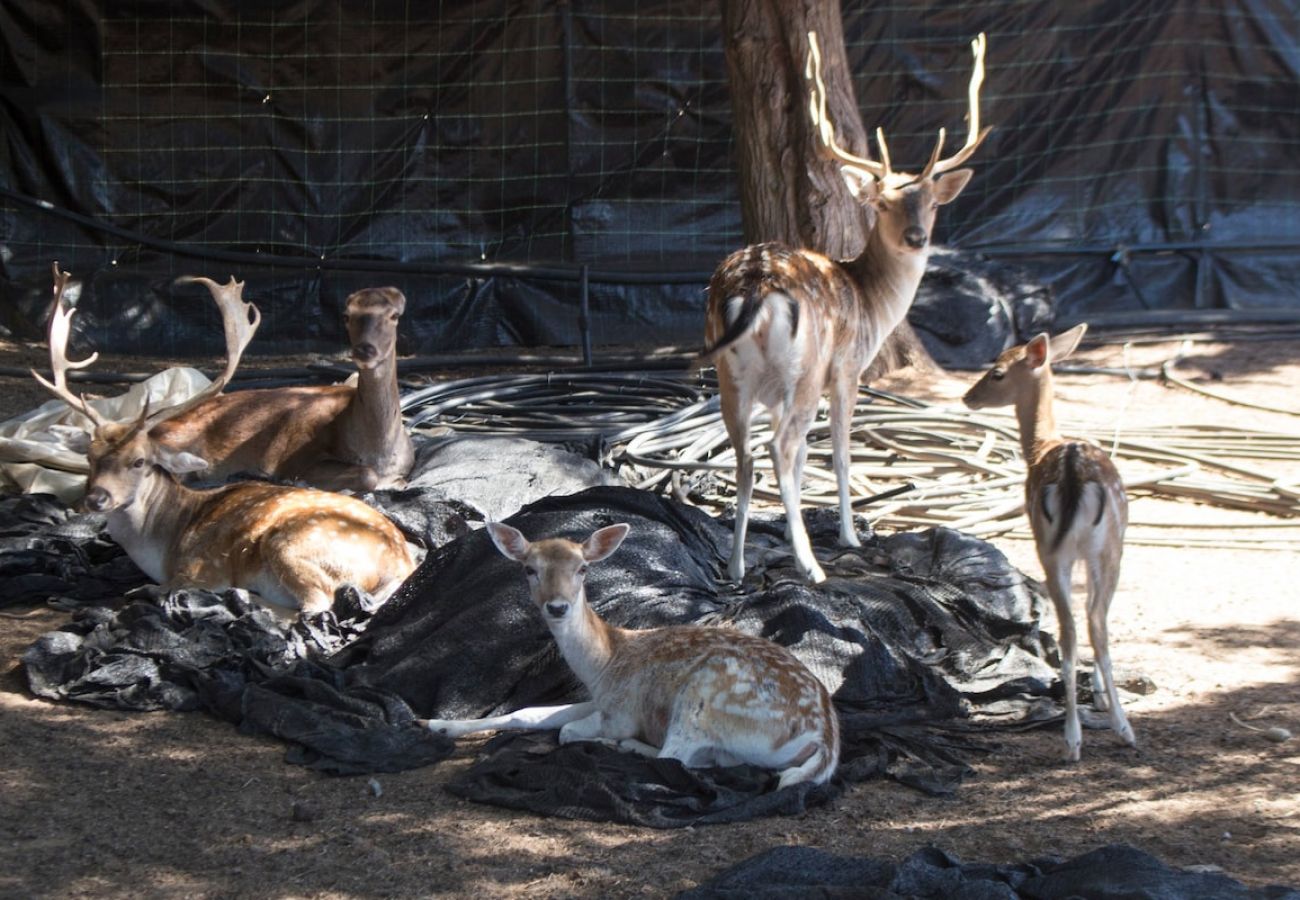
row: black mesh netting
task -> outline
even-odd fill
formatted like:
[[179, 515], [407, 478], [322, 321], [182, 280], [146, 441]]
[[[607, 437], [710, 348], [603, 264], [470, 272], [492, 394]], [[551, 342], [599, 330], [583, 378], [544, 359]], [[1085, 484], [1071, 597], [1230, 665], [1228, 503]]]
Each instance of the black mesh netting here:
[[965, 863], [938, 848], [923, 848], [900, 862], [879, 859], [837, 856], [811, 847], [777, 847], [733, 866], [698, 887], [678, 895], [679, 900], [751, 900], [755, 898], [781, 898], [785, 900], [831, 900], [835, 898], [862, 900], [1107, 900], [1298, 900], [1300, 891], [1280, 886], [1250, 889], [1222, 873], [1175, 869], [1132, 846], [1108, 845], [1068, 860], [1044, 859], [1015, 864]]
[[[789, 563], [779, 518], [755, 522], [750, 575], [739, 589], [721, 582], [731, 529], [703, 512], [660, 496], [623, 487], [597, 486], [570, 495], [541, 497], [508, 520], [528, 536], [583, 536], [607, 523], [629, 522], [632, 533], [616, 554], [591, 570], [589, 592], [596, 610], [615, 624], [634, 627], [676, 622], [724, 623], [789, 645], [831, 688], [844, 724], [844, 758], [836, 782], [818, 789], [801, 786], [774, 793], [771, 773], [745, 769], [687, 771], [674, 762], [648, 760], [596, 746], [553, 747], [553, 735], [503, 736], [451, 789], [473, 799], [554, 814], [664, 826], [733, 820], [797, 809], [832, 796], [841, 783], [884, 774], [933, 794], [951, 793], [967, 772], [970, 757], [989, 748], [972, 734], [980, 720], [1028, 723], [1058, 714], [1048, 695], [1054, 676], [1038, 626], [1039, 594], [989, 544], [944, 529], [869, 539], [860, 551], [835, 550], [834, 512], [809, 513], [810, 530], [832, 577], [821, 587], [803, 584]], [[385, 606], [368, 616], [368, 598], [345, 588], [332, 612], [286, 628], [239, 593], [146, 590], [111, 609], [97, 603], [145, 580], [139, 574], [88, 590], [100, 569], [133, 571], [109, 551], [92, 518], [68, 515], [33, 497], [0, 502], [0, 530], [17, 542], [13, 551], [0, 545], [0, 567], [46, 572], [63, 549], [34, 554], [29, 548], [57, 531], [88, 563], [34, 590], [71, 604], [88, 597], [67, 627], [42, 637], [24, 656], [30, 685], [38, 695], [127, 709], [206, 709], [253, 733], [272, 733], [291, 743], [290, 760], [332, 772], [388, 771], [426, 764], [449, 753], [449, 743], [418, 728], [415, 716], [471, 717], [580, 698], [581, 692], [531, 605], [518, 567], [497, 553], [484, 531], [469, 528], [491, 496], [453, 502], [432, 497], [433, 489], [418, 487], [373, 498], [400, 522], [442, 523], [449, 536]], [[486, 472], [520, 458], [518, 443], [472, 443]], [[437, 478], [424, 472], [413, 481], [428, 484]], [[582, 467], [560, 458], [570, 475]], [[592, 481], [608, 477], [592, 465]], [[87, 546], [105, 557], [94, 563]]]

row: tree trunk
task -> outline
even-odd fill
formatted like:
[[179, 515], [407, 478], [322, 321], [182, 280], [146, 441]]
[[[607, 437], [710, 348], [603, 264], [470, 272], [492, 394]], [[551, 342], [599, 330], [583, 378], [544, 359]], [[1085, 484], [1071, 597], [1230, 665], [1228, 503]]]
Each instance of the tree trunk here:
[[[821, 52], [821, 69], [827, 96], [827, 111], [840, 146], [852, 153], [871, 158], [847, 63], [840, 0], [722, 0], [722, 24], [733, 115], [744, 234], [747, 242], [777, 241], [815, 250], [835, 259], [850, 259], [861, 252], [875, 215], [857, 203], [843, 182], [839, 162], [824, 147], [809, 113], [810, 83], [805, 74], [809, 56], [808, 32], [817, 33]], [[886, 343], [871, 374], [878, 374], [904, 364], [933, 365], [905, 319]]]

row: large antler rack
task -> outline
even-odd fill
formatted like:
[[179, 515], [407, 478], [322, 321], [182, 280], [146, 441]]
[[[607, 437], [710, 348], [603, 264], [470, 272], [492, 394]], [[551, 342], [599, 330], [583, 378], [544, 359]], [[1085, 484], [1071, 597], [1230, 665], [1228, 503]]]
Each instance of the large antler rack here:
[[940, 159], [947, 130], [940, 128], [938, 140], [929, 160], [919, 176], [893, 171], [883, 129], [877, 126], [875, 134], [881, 157], [880, 162], [859, 156], [843, 149], [836, 140], [833, 124], [827, 112], [827, 94], [821, 71], [821, 54], [817, 33], [811, 30], [808, 34], [809, 56], [804, 76], [812, 82], [810, 89], [810, 116], [825, 146], [838, 158], [849, 166], [873, 177], [887, 187], [898, 187], [916, 180], [935, 176], [954, 169], [971, 156], [991, 130], [991, 126], [980, 129], [979, 106], [979, 93], [985, 74], [986, 35], [982, 33], [972, 40], [971, 46], [975, 59], [968, 91], [969, 125], [966, 144], [949, 159]]
[[198, 276], [182, 276], [176, 280], [176, 284], [202, 283], [209, 289], [221, 312], [227, 351], [226, 365], [221, 375], [201, 391], [179, 404], [156, 411], [145, 420], [144, 427], [150, 429], [163, 422], [187, 412], [219, 394], [233, 377], [244, 352], [261, 322], [260, 312], [253, 304], [242, 300], [244, 281], [236, 281], [232, 275], [227, 284], [222, 285], [209, 278]]
[[54, 298], [49, 322], [47, 342], [49, 349], [53, 383], [33, 369], [32, 374], [39, 383], [55, 396], [86, 416], [98, 427], [109, 423], [83, 397], [73, 394], [67, 386], [67, 371], [85, 368], [97, 361], [98, 353], [94, 352], [85, 360], [74, 362], [67, 358], [67, 344], [71, 329], [71, 321], [75, 313], [75, 308], [65, 301], [65, 294], [72, 275], [61, 270], [56, 260], [52, 265]]

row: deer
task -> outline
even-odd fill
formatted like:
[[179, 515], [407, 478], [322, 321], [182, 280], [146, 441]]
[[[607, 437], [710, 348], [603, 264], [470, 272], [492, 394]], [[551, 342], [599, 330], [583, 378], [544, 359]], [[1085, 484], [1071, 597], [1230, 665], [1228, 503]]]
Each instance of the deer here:
[[240, 300], [238, 291], [216, 292], [227, 339], [226, 369], [208, 387], [187, 401], [151, 413], [147, 404], [133, 421], [110, 421], [68, 387], [68, 372], [91, 365], [99, 354], [74, 362], [66, 354], [74, 309], [63, 300], [71, 275], [54, 264], [54, 300], [48, 332], [52, 382], [33, 369], [32, 375], [47, 390], [92, 421], [93, 430], [76, 450], [88, 454], [89, 472], [83, 510], [105, 514], [108, 533], [150, 579], [168, 589], [190, 587], [218, 590], [242, 587], [282, 614], [316, 615], [331, 608], [337, 588], [350, 583], [383, 602], [415, 568], [403, 534], [386, 517], [357, 498], [313, 489], [243, 481], [202, 491], [182, 484], [181, 476], [206, 467], [206, 460], [159, 442], [152, 432], [169, 417], [182, 415], [218, 395], [233, 374], [260, 318], [254, 306]]
[[559, 729], [559, 742], [595, 741], [651, 757], [675, 759], [688, 768], [748, 764], [779, 771], [778, 789], [805, 782], [820, 784], [830, 779], [839, 761], [839, 723], [827, 689], [815, 675], [784, 646], [725, 627], [674, 625], [648, 629], [624, 629], [607, 624], [587, 603], [584, 581], [590, 565], [613, 555], [631, 529], [624, 523], [598, 529], [580, 543], [560, 537], [529, 542], [519, 530], [503, 523], [488, 523], [487, 531], [500, 553], [522, 565], [531, 597], [566, 662], [591, 695], [589, 701], [557, 706], [533, 707], [494, 717], [465, 720], [422, 720], [429, 730], [452, 737], [490, 730]]
[[1086, 322], [1052, 338], [1042, 332], [1024, 344], [1004, 351], [964, 396], [964, 403], [973, 410], [1014, 405], [1026, 465], [1025, 508], [1057, 618], [1066, 708], [1065, 734], [1066, 758], [1073, 763], [1079, 761], [1082, 741], [1076, 694], [1077, 639], [1071, 600], [1071, 575], [1077, 561], [1083, 560], [1087, 575], [1086, 613], [1090, 640], [1094, 653], [1094, 702], [1098, 709], [1108, 712], [1111, 727], [1124, 742], [1136, 747], [1135, 735], [1122, 708], [1112, 671], [1107, 628], [1108, 611], [1117, 587], [1127, 519], [1127, 500], [1122, 480], [1109, 455], [1090, 442], [1064, 439], [1058, 430], [1053, 407], [1052, 361], [1066, 358], [1075, 350], [1087, 329]]
[[946, 135], [942, 128], [927, 165], [916, 175], [893, 170], [883, 129], [875, 129], [881, 161], [860, 157], [840, 148], [828, 117], [816, 33], [809, 33], [810, 51], [806, 75], [812, 81], [810, 109], [825, 148], [844, 163], [840, 170], [856, 202], [875, 211], [876, 223], [858, 257], [838, 262], [812, 250], [775, 243], [754, 244], [730, 254], [713, 274], [708, 289], [705, 348], [696, 365], [716, 364], [722, 417], [736, 457], [737, 498], [732, 552], [727, 571], [731, 581], [741, 582], [745, 569], [744, 550], [754, 478], [754, 454], [749, 445], [751, 416], [756, 402], [769, 409], [772, 423], [771, 455], [797, 570], [814, 584], [827, 577], [813, 552], [800, 512], [802, 478], [807, 454], [806, 437], [816, 418], [821, 397], [829, 392], [833, 471], [838, 483], [839, 545], [861, 547], [853, 522], [849, 481], [849, 447], [851, 418], [861, 380], [887, 338], [905, 317], [924, 273], [938, 207], [951, 203], [968, 183], [973, 170], [957, 168], [972, 155], [992, 129], [980, 129], [978, 94], [984, 75], [985, 35], [971, 42], [975, 60], [969, 91], [969, 132], [965, 144], [951, 157], [941, 158]]
[[[347, 298], [344, 319], [358, 373], [356, 385], [306, 386], [252, 390], [214, 395], [155, 426], [150, 434], [159, 444], [209, 462], [197, 471], [206, 480], [222, 480], [239, 473], [299, 481], [319, 488], [366, 491], [402, 487], [414, 461], [414, 447], [402, 421], [396, 362], [397, 327], [407, 300], [396, 287], [359, 289]], [[220, 304], [222, 294], [242, 295], [243, 282], [220, 285], [208, 278], [190, 277], [187, 282], [204, 284]]]

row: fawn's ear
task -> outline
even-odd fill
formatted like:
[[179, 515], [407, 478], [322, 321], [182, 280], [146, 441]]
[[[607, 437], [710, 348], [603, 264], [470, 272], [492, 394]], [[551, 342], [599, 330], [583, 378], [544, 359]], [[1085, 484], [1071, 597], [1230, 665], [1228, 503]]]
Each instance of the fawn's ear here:
[[494, 544], [503, 555], [517, 562], [524, 562], [530, 543], [517, 529], [502, 523], [488, 522], [486, 528]]
[[596, 562], [604, 559], [613, 553], [621, 544], [630, 530], [630, 526], [624, 522], [597, 530], [582, 545], [583, 558], [588, 562]]
[[1087, 329], [1087, 323], [1081, 323], [1073, 328], [1050, 339], [1051, 359], [1057, 361], [1064, 359], [1070, 355], [1078, 346]]
[[1049, 336], [1045, 333], [1040, 333], [1030, 340], [1025, 346], [1025, 360], [1031, 368], [1038, 369], [1050, 361]]

